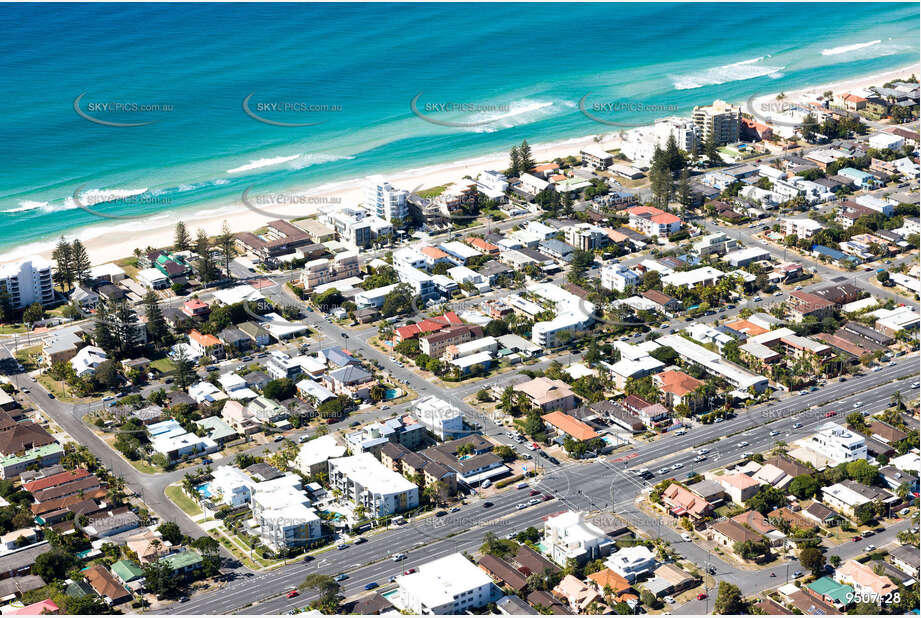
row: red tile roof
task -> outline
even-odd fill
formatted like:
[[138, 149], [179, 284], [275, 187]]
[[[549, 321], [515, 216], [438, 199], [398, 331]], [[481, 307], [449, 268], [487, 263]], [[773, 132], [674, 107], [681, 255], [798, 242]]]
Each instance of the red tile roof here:
[[66, 471], [23, 484], [23, 489], [31, 493], [60, 485], [76, 481], [89, 476], [89, 471], [79, 468], [72, 471]]

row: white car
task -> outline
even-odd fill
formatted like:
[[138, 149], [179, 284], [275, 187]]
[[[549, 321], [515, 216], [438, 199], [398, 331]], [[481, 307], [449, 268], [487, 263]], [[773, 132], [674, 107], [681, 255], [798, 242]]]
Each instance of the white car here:
[[667, 474], [671, 471], [670, 468], [661, 468], [658, 470], [658, 474]]
[[682, 468], [683, 466], [683, 464], [679, 462], [672, 465], [672, 470], [677, 470]]
[[674, 598], [673, 597], [669, 595], [670, 596], [665, 596], [664, 599], [667, 603], [672, 604], [673, 604], [676, 602]]
[[708, 458], [705, 457], [707, 456], [699, 455], [694, 458], [695, 463], [696, 462], [699, 463], [704, 461]]
[[749, 446], [749, 442], [745, 441], [742, 441], [736, 444], [738, 448], [743, 448]]
[[710, 451], [710, 449], [706, 448], [702, 448], [697, 451], [698, 456], [699, 455], [705, 455], [709, 453]]
[[774, 437], [780, 434], [781, 433], [775, 430], [774, 430], [769, 433], [770, 438], [771, 437]]
[[855, 409], [860, 407], [863, 405], [862, 401], [858, 401], [854, 403], [852, 407]]
[[527, 505], [523, 503], [520, 503], [516, 505], [516, 509], [519, 510], [521, 510], [527, 507]]
[[690, 542], [692, 539], [692, 537], [687, 533], [683, 533], [682, 532], [681, 537], [684, 541]]
[[911, 388], [914, 389], [918, 389], [921, 384], [921, 383], [917, 382], [913, 382], [911, 385]]

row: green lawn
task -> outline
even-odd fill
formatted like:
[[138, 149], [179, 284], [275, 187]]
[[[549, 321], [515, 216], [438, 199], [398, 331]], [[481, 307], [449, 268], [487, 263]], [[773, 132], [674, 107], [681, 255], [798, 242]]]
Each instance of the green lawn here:
[[159, 359], [155, 360], [150, 363], [150, 368], [154, 369], [163, 374], [169, 374], [175, 371], [175, 365], [171, 359], [166, 357]]
[[27, 332], [27, 327], [23, 324], [13, 324], [11, 325], [5, 324], [0, 327], [0, 334], [12, 334], [23, 333]]
[[199, 515], [203, 513], [202, 509], [191, 498], [187, 496], [183, 489], [177, 485], [170, 485], [165, 490], [165, 495], [188, 515], [193, 516]]

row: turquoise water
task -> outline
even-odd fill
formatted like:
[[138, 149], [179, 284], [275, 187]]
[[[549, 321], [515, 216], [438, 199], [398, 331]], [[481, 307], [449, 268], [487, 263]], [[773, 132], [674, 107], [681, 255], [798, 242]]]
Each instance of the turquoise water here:
[[400, 394], [401, 391], [397, 389], [387, 389], [386, 392], [385, 397], [387, 400], [391, 400], [396, 398], [401, 395]]
[[199, 485], [195, 487], [196, 491], [204, 498], [210, 498], [212, 495], [210, 488], [210, 483], [205, 483]]
[[[0, 6], [7, 111], [0, 132], [7, 154], [0, 172], [0, 258], [44, 249], [61, 232], [78, 233], [84, 239], [102, 235], [143, 235], [143, 230], [175, 220], [170, 211], [183, 210], [186, 218], [229, 211], [244, 190], [321, 187], [375, 173], [391, 173], [503, 151], [524, 139], [543, 142], [611, 131], [578, 112], [581, 97], [663, 106], [680, 113], [718, 97], [730, 100], [856, 76], [918, 62], [918, 4], [700, 4], [534, 4], [448, 4], [258, 4], [33, 4]], [[494, 106], [474, 113], [426, 112], [430, 118], [475, 126], [442, 126], [414, 116], [409, 102], [420, 93], [419, 106], [449, 102]], [[110, 220], [76, 207], [75, 191], [97, 212], [110, 216], [154, 215], [155, 220]], [[272, 103], [326, 105], [326, 111], [272, 112]], [[640, 124], [666, 113], [624, 111], [613, 119]], [[287, 127], [257, 121], [242, 110], [248, 95], [250, 110], [271, 122], [313, 126]], [[99, 120], [144, 126], [114, 127], [85, 120], [73, 108]], [[160, 106], [160, 111], [130, 111], [132, 105]], [[120, 195], [132, 198], [96, 203]]]

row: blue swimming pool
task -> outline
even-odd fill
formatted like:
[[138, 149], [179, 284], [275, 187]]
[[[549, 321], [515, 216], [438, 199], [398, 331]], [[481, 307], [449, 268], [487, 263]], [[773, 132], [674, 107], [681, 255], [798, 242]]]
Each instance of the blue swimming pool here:
[[204, 498], [209, 498], [212, 496], [209, 483], [204, 483], [195, 487], [196, 491]]
[[401, 391], [398, 389], [387, 389], [385, 395], [386, 400], [391, 400], [401, 396]]

